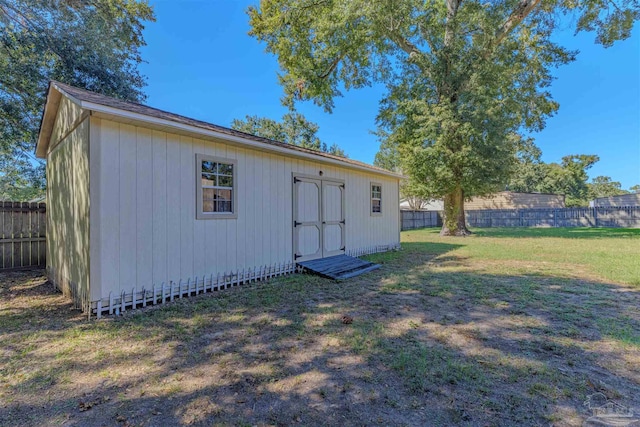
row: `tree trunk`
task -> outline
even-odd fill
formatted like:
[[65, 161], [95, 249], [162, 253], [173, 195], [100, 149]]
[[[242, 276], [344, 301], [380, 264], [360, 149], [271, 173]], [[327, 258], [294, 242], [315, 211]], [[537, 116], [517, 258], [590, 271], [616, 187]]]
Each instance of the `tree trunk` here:
[[464, 236], [472, 234], [467, 228], [466, 225], [464, 209], [464, 190], [460, 187], [456, 187], [455, 189], [444, 197], [444, 212], [443, 225], [440, 234], [442, 236]]

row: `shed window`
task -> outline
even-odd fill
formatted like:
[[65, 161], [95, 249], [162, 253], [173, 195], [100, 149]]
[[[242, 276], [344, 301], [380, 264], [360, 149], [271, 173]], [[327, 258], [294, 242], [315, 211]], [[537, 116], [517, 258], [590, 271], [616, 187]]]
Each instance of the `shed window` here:
[[202, 155], [196, 155], [197, 202], [197, 219], [220, 218], [236, 218], [235, 196], [236, 166], [236, 162], [228, 159], [223, 159]]
[[381, 185], [376, 183], [371, 183], [371, 215], [381, 215], [382, 211], [381, 212], [382, 189]]

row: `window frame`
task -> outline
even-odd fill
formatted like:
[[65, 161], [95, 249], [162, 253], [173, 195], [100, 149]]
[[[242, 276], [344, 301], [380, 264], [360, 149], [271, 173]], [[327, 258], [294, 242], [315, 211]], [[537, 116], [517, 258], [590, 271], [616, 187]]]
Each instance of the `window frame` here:
[[[202, 154], [196, 154], [195, 170], [196, 186], [196, 219], [200, 220], [215, 219], [237, 219], [237, 181], [238, 177], [237, 168], [237, 161], [233, 159], [224, 158]], [[203, 197], [202, 174], [202, 162], [207, 161], [232, 165], [233, 171], [231, 176], [232, 176], [233, 183], [231, 187], [232, 195], [231, 194], [232, 212], [203, 212]]]
[[[381, 183], [375, 182], [370, 182], [369, 197], [370, 195], [370, 215], [373, 216], [382, 216], [382, 211], [383, 207], [382, 203], [383, 197], [383, 187]], [[373, 195], [373, 187], [375, 186], [379, 187], [380, 197], [378, 198], [374, 198]], [[373, 207], [374, 209], [374, 200], [379, 200], [380, 208], [380, 212], [374, 212]]]

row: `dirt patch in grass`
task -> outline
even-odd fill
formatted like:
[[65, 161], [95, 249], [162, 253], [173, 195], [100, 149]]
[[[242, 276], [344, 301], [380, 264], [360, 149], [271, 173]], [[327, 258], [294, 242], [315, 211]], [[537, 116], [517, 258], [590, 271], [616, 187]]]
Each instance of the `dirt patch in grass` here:
[[[534, 255], [524, 270], [520, 259], [511, 266], [503, 260], [491, 269], [476, 256], [456, 256], [457, 240], [453, 244], [405, 245], [405, 251], [370, 257], [384, 268], [341, 284], [304, 274], [189, 299], [100, 321], [87, 322], [62, 296], [54, 292], [39, 271], [0, 274], [0, 425], [156, 426], [184, 425], [581, 425], [590, 414], [582, 402], [597, 391], [627, 406], [640, 408], [640, 297], [637, 287], [595, 279], [576, 268], [566, 276], [549, 275], [549, 266], [537, 263]], [[342, 315], [352, 316], [353, 324], [343, 324]]]

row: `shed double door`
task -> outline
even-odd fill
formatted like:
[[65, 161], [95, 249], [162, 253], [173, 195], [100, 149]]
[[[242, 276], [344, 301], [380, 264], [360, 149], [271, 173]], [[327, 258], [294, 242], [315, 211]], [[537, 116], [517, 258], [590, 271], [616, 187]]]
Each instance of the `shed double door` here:
[[298, 176], [294, 176], [293, 181], [293, 240], [294, 260], [298, 262], [308, 260], [343, 254], [345, 250], [345, 221], [344, 198], [345, 185], [343, 181], [317, 179]]

